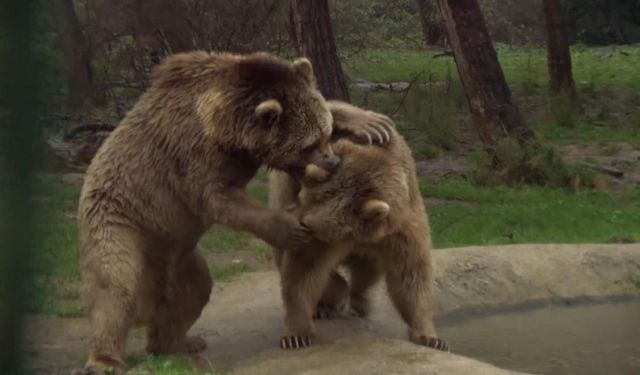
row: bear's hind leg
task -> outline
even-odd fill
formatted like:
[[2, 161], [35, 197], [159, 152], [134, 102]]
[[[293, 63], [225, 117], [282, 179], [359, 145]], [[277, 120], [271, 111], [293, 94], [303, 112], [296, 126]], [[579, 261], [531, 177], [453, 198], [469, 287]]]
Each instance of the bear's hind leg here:
[[206, 348], [206, 341], [200, 337], [187, 337], [187, 332], [199, 317], [203, 309], [208, 302], [213, 285], [213, 281], [205, 260], [195, 249], [184, 254], [175, 267], [174, 276], [167, 278], [167, 285], [163, 286], [166, 298], [159, 301], [156, 310], [147, 327], [147, 352], [154, 354], [196, 353]]
[[285, 322], [287, 329], [287, 335], [283, 336], [280, 341], [281, 348], [286, 350], [303, 348], [312, 345], [311, 340], [315, 333], [313, 318], [314, 311], [327, 285], [332, 268], [336, 266], [337, 263], [328, 249], [310, 248], [303, 251], [285, 252], [281, 266], [281, 276], [282, 296], [285, 309]]
[[85, 301], [93, 330], [89, 357], [85, 368], [104, 370], [111, 368], [118, 373], [126, 370], [126, 364], [123, 357], [128, 331], [135, 322], [137, 317], [139, 297], [139, 287], [140, 277], [143, 267], [139, 245], [135, 235], [128, 235], [119, 231], [106, 236], [110, 241], [97, 242], [83, 246], [83, 254], [82, 275]]
[[410, 340], [417, 344], [449, 352], [449, 348], [444, 340], [438, 338], [433, 322], [432, 314], [432, 271], [427, 259], [414, 258], [400, 260], [401, 256], [396, 258], [398, 262], [389, 267], [386, 278], [389, 294], [398, 312], [409, 327]]
[[380, 279], [382, 275], [382, 270], [378, 263], [377, 259], [370, 256], [356, 254], [348, 256], [345, 262], [349, 269], [351, 274], [350, 297], [350, 308], [353, 313], [361, 317], [367, 317], [371, 310], [371, 302], [368, 294], [372, 286], [376, 284]]
[[335, 270], [331, 271], [329, 280], [320, 300], [317, 305], [313, 317], [315, 319], [330, 319], [344, 310], [348, 302], [349, 286], [346, 280]]

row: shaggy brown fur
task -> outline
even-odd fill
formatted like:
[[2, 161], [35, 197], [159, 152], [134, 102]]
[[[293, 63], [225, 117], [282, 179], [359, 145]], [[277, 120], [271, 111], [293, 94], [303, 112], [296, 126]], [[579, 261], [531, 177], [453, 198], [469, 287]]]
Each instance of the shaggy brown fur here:
[[[394, 134], [389, 144], [382, 147], [356, 145], [346, 140], [339, 140], [333, 147], [335, 154], [341, 157], [342, 162], [333, 176], [315, 166], [307, 167], [297, 205], [292, 209], [314, 233], [317, 239], [305, 251], [289, 252], [275, 251], [277, 264], [281, 273], [282, 292], [286, 315], [287, 335], [281, 340], [281, 346], [286, 349], [308, 346], [315, 332], [312, 317], [316, 308], [321, 310], [315, 314], [324, 315], [323, 308], [340, 309], [349, 293], [351, 308], [360, 315], [366, 315], [369, 311], [367, 292], [376, 281], [385, 276], [389, 294], [396, 308], [409, 327], [409, 337], [415, 343], [440, 349], [448, 350], [444, 341], [438, 339], [432, 318], [432, 288], [433, 280], [430, 231], [423, 201], [419, 191], [414, 162], [410, 150], [400, 135]], [[272, 175], [273, 198], [272, 204], [280, 204], [291, 198], [296, 189], [291, 180], [283, 182], [286, 175]], [[333, 270], [340, 262], [351, 270], [351, 287], [347, 289], [345, 280]]]
[[[114, 367], [118, 372], [126, 368], [123, 355], [128, 330], [135, 325], [147, 326], [147, 350], [152, 353], [190, 352], [204, 349], [203, 339], [189, 338], [185, 335], [208, 301], [212, 283], [206, 262], [195, 249], [200, 236], [214, 223], [253, 233], [277, 248], [296, 248], [308, 241], [311, 235], [293, 215], [282, 211], [260, 207], [247, 196], [244, 188], [262, 164], [292, 173], [301, 173], [310, 162], [331, 170], [339, 160], [331, 152], [328, 143], [332, 128], [330, 108], [315, 87], [312, 67], [307, 59], [299, 59], [290, 63], [262, 53], [247, 56], [193, 52], [170, 56], [154, 70], [150, 87], [98, 151], [87, 172], [79, 206], [81, 265], [85, 302], [93, 328], [91, 347], [86, 369]], [[342, 129], [358, 137], [381, 137], [381, 125], [375, 118], [369, 123], [350, 123]]]

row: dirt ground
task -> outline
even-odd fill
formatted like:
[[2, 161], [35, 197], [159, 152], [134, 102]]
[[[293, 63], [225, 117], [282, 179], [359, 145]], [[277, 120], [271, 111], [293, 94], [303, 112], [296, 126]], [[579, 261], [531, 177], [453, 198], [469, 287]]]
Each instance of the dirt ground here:
[[[378, 286], [374, 293], [375, 311], [368, 321], [346, 315], [330, 321], [319, 321], [316, 347], [295, 352], [282, 352], [278, 347], [278, 339], [284, 331], [277, 273], [271, 270], [247, 274], [236, 281], [216, 285], [210, 301], [192, 331], [206, 339], [209, 347], [195, 360], [199, 367], [238, 374], [459, 374], [505, 374], [510, 372], [455, 354], [455, 342], [451, 344], [453, 353], [444, 353], [410, 344], [405, 337], [406, 329], [386, 298], [383, 286]], [[640, 275], [640, 245], [524, 245], [434, 250], [438, 319], [458, 319], [483, 312], [567, 301], [597, 300], [625, 296], [640, 296], [637, 280]], [[66, 319], [41, 317], [29, 317], [27, 341], [29, 346], [28, 365], [34, 374], [67, 374], [70, 368], [83, 364], [87, 349], [89, 325], [85, 319]], [[143, 354], [144, 332], [137, 330], [130, 334], [127, 353], [132, 356]]]

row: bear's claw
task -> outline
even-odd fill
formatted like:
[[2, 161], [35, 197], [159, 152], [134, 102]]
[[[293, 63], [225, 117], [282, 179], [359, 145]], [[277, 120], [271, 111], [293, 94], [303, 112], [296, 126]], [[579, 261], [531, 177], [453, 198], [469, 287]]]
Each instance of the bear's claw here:
[[311, 338], [308, 336], [295, 336], [283, 336], [280, 341], [280, 345], [283, 350], [290, 350], [301, 349], [312, 345]]

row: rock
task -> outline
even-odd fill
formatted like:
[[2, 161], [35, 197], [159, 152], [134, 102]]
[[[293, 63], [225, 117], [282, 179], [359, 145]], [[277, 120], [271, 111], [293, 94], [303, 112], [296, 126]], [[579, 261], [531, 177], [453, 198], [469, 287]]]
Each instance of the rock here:
[[482, 362], [457, 355], [420, 347], [409, 342], [384, 338], [368, 332], [359, 332], [333, 342], [330, 346], [312, 348], [290, 353], [277, 352], [273, 350], [234, 369], [233, 374], [242, 375], [260, 374], [265, 375], [287, 375], [291, 374], [320, 375], [332, 374], [339, 375], [413, 374], [420, 375], [440, 374], [455, 375], [469, 374], [480, 375], [519, 374], [511, 371], [504, 370]]

